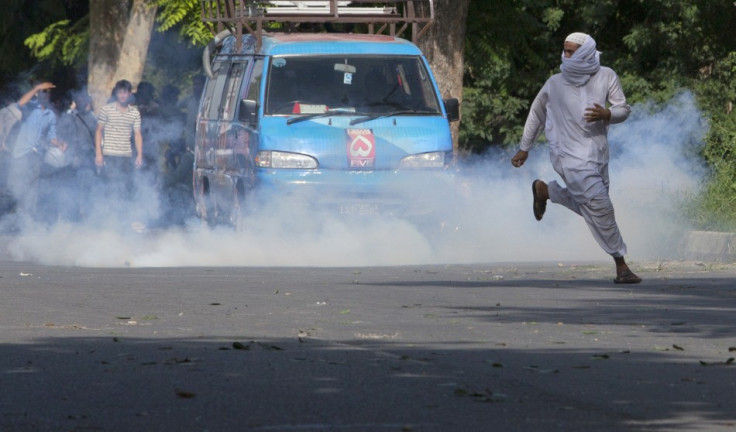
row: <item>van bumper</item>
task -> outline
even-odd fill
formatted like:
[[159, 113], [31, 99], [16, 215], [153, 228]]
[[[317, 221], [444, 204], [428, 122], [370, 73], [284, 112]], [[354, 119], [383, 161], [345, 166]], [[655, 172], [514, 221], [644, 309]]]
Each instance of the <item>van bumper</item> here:
[[312, 210], [320, 210], [345, 215], [371, 216], [388, 215], [410, 218], [433, 214], [445, 208], [456, 196], [454, 177], [449, 170], [395, 170], [373, 171], [289, 170], [262, 169], [256, 172], [255, 198], [258, 203], [266, 205], [270, 202], [288, 203]]

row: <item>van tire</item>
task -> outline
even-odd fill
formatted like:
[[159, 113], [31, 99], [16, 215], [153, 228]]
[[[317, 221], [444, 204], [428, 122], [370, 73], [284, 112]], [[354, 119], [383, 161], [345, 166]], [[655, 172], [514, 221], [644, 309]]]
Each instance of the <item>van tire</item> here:
[[203, 227], [212, 227], [215, 223], [215, 210], [211, 200], [209, 184], [207, 177], [202, 177], [200, 180], [200, 189], [199, 194], [200, 198], [197, 204], [197, 212], [200, 217], [200, 222]]
[[231, 218], [231, 223], [236, 232], [240, 232], [244, 231], [246, 224], [245, 225], [246, 196], [244, 184], [242, 179], [238, 179], [235, 186], [234, 191], [233, 204]]

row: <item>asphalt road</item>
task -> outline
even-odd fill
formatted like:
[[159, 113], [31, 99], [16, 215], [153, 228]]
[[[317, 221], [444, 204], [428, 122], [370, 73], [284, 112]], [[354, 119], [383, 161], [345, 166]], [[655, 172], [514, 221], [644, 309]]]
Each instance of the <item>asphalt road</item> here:
[[49, 266], [0, 260], [0, 431], [720, 431], [736, 431], [736, 316], [736, 266], [683, 262], [633, 263], [645, 282], [637, 286], [613, 285], [610, 263], [571, 265], [567, 263], [329, 268], [86, 268]]

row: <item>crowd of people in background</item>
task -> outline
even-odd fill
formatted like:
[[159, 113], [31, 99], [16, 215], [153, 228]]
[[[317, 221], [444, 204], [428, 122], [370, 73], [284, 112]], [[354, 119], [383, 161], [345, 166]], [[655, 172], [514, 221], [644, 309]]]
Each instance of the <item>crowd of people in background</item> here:
[[116, 222], [139, 229], [146, 227], [181, 225], [194, 216], [194, 205], [192, 193], [192, 176], [195, 122], [199, 99], [204, 83], [204, 76], [194, 76], [191, 93], [181, 100], [178, 87], [168, 84], [159, 91], [151, 82], [139, 82], [134, 92], [131, 83], [125, 80], [116, 83], [107, 104], [96, 111], [89, 94], [85, 90], [72, 91], [60, 98], [53, 83], [39, 82], [16, 100], [5, 103], [0, 110], [0, 221], [12, 214], [15, 229], [23, 229], [25, 223], [52, 225], [61, 221], [73, 223], [84, 222], [103, 213], [108, 220], [111, 214], [118, 216]]

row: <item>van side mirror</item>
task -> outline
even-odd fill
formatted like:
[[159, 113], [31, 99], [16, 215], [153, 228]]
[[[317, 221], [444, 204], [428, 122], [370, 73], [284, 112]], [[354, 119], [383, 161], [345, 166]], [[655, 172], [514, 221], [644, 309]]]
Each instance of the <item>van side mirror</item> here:
[[442, 100], [443, 101], [447, 115], [448, 121], [451, 122], [459, 121], [460, 119], [459, 106], [459, 102], [457, 98], [450, 98]]
[[256, 101], [244, 99], [240, 101], [240, 107], [238, 116], [238, 120], [243, 123], [250, 125], [254, 125], [257, 124], [257, 120], [258, 106]]

